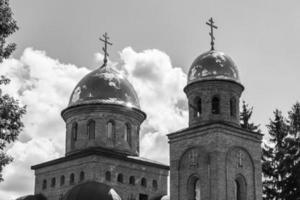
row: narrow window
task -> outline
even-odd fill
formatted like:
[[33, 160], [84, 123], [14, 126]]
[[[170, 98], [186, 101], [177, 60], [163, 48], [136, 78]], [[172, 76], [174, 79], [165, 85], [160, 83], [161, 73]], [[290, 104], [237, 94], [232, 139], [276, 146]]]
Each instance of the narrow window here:
[[107, 171], [105, 174], [105, 177], [106, 181], [111, 181], [111, 172]]
[[212, 114], [220, 114], [220, 99], [217, 97], [213, 97], [212, 102]]
[[131, 185], [135, 185], [135, 177], [134, 176], [130, 176], [129, 181], [130, 186]]
[[89, 120], [87, 126], [87, 132], [89, 139], [95, 139], [95, 121], [93, 120]]
[[80, 174], [80, 182], [81, 182], [85, 179], [85, 175], [83, 171], [81, 171]]
[[119, 183], [123, 183], [123, 174], [118, 174], [117, 179], [117, 180]]
[[230, 100], [230, 114], [232, 117], [236, 117], [236, 100], [233, 96]]
[[131, 147], [131, 133], [132, 135], [131, 131], [131, 127], [129, 123], [126, 123], [124, 138], [126, 142], [127, 140], [127, 142]]
[[72, 173], [70, 176], [70, 180], [69, 181], [70, 185], [74, 184], [75, 180], [75, 175]]
[[200, 181], [201, 180], [197, 179], [194, 184], [194, 199], [197, 200], [201, 200], [200, 185]]
[[63, 174], [60, 178], [60, 184], [62, 187], [65, 183], [65, 176]]
[[200, 117], [200, 116], [202, 113], [202, 102], [201, 98], [197, 97], [196, 96], [194, 103], [193, 110], [194, 108], [194, 116], [196, 117]]
[[46, 189], [47, 187], [47, 180], [43, 180], [42, 189]]
[[235, 188], [234, 192], [235, 198], [234, 200], [242, 200], [246, 199], [247, 195], [246, 182], [243, 176], [242, 175], [238, 175], [234, 182], [234, 186]]
[[154, 190], [157, 190], [158, 186], [158, 184], [156, 180], [153, 180], [152, 182], [152, 186]]
[[113, 121], [109, 121], [107, 124], [107, 136], [109, 139], [113, 139], [114, 141], [114, 130], [115, 132], [114, 128], [115, 130], [114, 123]]
[[75, 121], [72, 125], [72, 137], [74, 141], [77, 141], [77, 135], [78, 129], [77, 131], [78, 127], [78, 125]]
[[188, 185], [188, 199], [191, 200], [201, 200], [201, 186], [200, 179], [196, 176], [192, 176], [189, 178]]
[[136, 150], [139, 154], [140, 150], [140, 146], [139, 144], [140, 138], [140, 126], [138, 126], [137, 131], [137, 141], [136, 139], [137, 143], [136, 145], [138, 146], [136, 148], [138, 149]]
[[52, 178], [51, 181], [51, 187], [55, 187], [56, 183], [56, 179], [54, 178]]
[[141, 181], [141, 186], [146, 187], [147, 187], [147, 182], [146, 178], [142, 178]]

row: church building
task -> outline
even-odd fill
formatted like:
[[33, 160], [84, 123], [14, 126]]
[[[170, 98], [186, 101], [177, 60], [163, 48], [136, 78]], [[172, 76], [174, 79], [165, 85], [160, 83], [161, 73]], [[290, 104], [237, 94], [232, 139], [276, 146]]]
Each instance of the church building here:
[[[36, 165], [31, 167], [35, 172], [35, 194], [42, 194], [49, 200], [149, 200], [169, 199], [174, 200], [262, 200], [261, 153], [261, 134], [249, 131], [240, 127], [239, 112], [240, 97], [244, 89], [239, 77], [238, 70], [233, 60], [227, 55], [214, 49], [213, 29], [216, 28], [212, 19], [207, 23], [211, 28], [211, 49], [197, 57], [189, 69], [187, 84], [184, 89], [188, 101], [189, 123], [187, 128], [168, 134], [170, 153], [170, 167], [159, 162], [139, 157], [139, 147], [140, 128], [147, 115], [141, 110], [138, 97], [133, 87], [125, 77], [107, 64], [107, 54], [108, 36], [104, 34], [104, 64], [81, 79], [72, 92], [68, 106], [60, 113], [66, 124], [66, 152], [64, 157]], [[171, 180], [168, 187], [168, 176]]]

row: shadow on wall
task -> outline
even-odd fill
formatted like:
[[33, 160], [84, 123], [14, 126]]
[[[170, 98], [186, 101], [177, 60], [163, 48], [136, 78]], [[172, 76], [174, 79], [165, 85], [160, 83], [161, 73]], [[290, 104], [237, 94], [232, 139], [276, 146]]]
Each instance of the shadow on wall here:
[[40, 194], [35, 194], [37, 195], [30, 195], [23, 198], [19, 198], [16, 200], [47, 200], [47, 199], [44, 195]]

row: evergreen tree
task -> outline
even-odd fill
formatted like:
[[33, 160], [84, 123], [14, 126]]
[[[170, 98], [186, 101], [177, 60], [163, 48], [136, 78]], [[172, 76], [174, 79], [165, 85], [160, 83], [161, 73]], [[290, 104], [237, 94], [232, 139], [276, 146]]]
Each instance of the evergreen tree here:
[[241, 113], [240, 111], [240, 123], [241, 127], [250, 131], [257, 132], [261, 132], [259, 128], [259, 125], [255, 125], [255, 124], [250, 122], [251, 117], [253, 112], [253, 107], [249, 108], [249, 105], [244, 102], [246, 101], [243, 101]]
[[[3, 167], [13, 160], [12, 158], [6, 154], [5, 149], [6, 145], [16, 140], [16, 139], [23, 127], [23, 123], [21, 121], [21, 117], [26, 113], [25, 107], [21, 107], [18, 101], [11, 97], [7, 94], [2, 94], [2, 89], [0, 88], [0, 183], [3, 179], [2, 174]], [[9, 0], [0, 0], [0, 63], [6, 58], [8, 58], [14, 50], [16, 46], [14, 43], [6, 44], [6, 40], [8, 36], [15, 32], [18, 28], [15, 21], [12, 17], [12, 12], [9, 6]], [[6, 77], [0, 75], [0, 86], [8, 84], [11, 81]]]
[[267, 125], [268, 131], [268, 137], [267, 141], [263, 145], [262, 165], [263, 175], [263, 199], [268, 200], [284, 200], [285, 196], [286, 178], [288, 175], [288, 171], [286, 163], [287, 161], [286, 155], [287, 153], [286, 147], [287, 149], [286, 139], [288, 135], [288, 125], [286, 120], [278, 109], [274, 113], [274, 120], [271, 119], [269, 124]]
[[289, 173], [286, 179], [285, 188], [284, 192], [286, 195], [286, 199], [289, 200], [294, 200], [298, 198], [300, 199], [300, 103], [298, 102], [294, 105], [293, 105], [291, 110], [288, 114], [289, 126], [289, 136], [286, 140], [287, 144], [287, 156], [286, 154], [287, 159], [286, 166], [287, 164], [288, 173]]

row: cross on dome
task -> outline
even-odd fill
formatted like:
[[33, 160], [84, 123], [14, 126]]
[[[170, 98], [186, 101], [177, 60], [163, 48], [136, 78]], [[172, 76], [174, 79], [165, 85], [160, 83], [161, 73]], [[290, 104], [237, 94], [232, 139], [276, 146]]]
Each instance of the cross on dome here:
[[109, 55], [107, 51], [107, 45], [112, 45], [112, 43], [108, 41], [109, 39], [108, 35], [106, 32], [102, 35], [104, 39], [103, 40], [100, 36], [99, 40], [103, 42], [104, 42], [104, 47], [102, 49], [104, 52], [104, 61], [103, 59], [104, 63], [103, 66], [106, 66], [107, 62], [107, 58]]
[[206, 24], [211, 27], [209, 28], [211, 29], [209, 34], [211, 38], [211, 50], [214, 50], [214, 42], [215, 38], [213, 34], [213, 29], [217, 29], [218, 27], [214, 25], [215, 21], [214, 23], [212, 16], [207, 23], [206, 21]]

